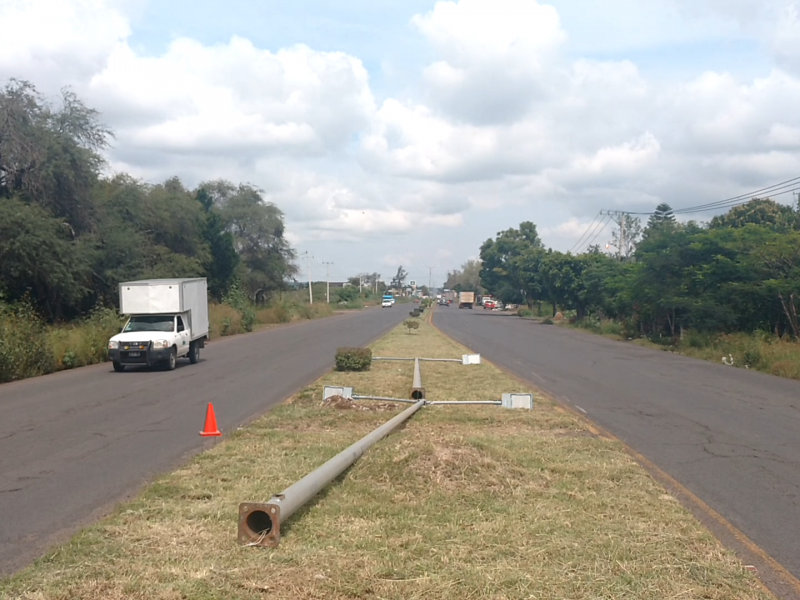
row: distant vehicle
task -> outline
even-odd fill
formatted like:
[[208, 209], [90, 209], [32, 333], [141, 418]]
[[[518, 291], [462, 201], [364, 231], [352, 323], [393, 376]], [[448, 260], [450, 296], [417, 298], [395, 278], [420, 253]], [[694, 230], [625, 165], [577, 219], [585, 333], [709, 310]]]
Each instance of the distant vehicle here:
[[120, 313], [130, 317], [120, 333], [110, 338], [108, 345], [109, 357], [116, 372], [124, 371], [126, 365], [152, 366], [161, 364], [169, 370], [175, 369], [177, 358], [186, 356], [192, 364], [199, 362], [199, 353], [208, 338], [209, 331], [207, 281], [204, 277], [191, 279], [158, 279], [127, 282], [119, 285]]
[[393, 296], [389, 294], [385, 294], [383, 297], [381, 306], [384, 307], [390, 307], [394, 304], [395, 300]]
[[460, 292], [458, 298], [459, 308], [465, 308], [472, 309], [475, 301], [475, 292]]
[[438, 301], [438, 305], [441, 306], [449, 306], [449, 303], [446, 299], [442, 298]]
[[495, 301], [490, 299], [484, 301], [483, 306], [484, 310], [490, 310], [495, 309], [497, 305]]

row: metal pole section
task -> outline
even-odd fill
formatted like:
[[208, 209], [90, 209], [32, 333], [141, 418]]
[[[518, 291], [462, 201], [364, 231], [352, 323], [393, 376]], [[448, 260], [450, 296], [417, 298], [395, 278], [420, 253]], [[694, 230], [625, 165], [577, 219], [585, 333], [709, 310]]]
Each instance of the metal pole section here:
[[450, 359], [428, 358], [421, 358], [418, 360], [422, 361], [431, 362], [455, 362], [461, 364], [463, 363], [462, 359]]
[[410, 399], [421, 400], [425, 398], [425, 389], [422, 384], [419, 359], [415, 358], [414, 371], [412, 385]]
[[384, 397], [372, 396], [367, 396], [353, 395], [352, 398], [354, 400], [373, 400], [388, 401], [406, 403], [415, 403], [417, 400], [409, 399], [405, 399]]
[[238, 537], [239, 544], [259, 546], [277, 547], [280, 541], [280, 523], [288, 519], [302, 506], [318, 493], [329, 483], [349, 467], [373, 445], [388, 435], [425, 405], [425, 400], [419, 400], [415, 404], [340, 453], [281, 493], [272, 497], [268, 503], [243, 503], [239, 505]]
[[462, 364], [462, 359], [451, 359], [429, 358], [422, 358], [394, 357], [373, 357], [372, 360], [374, 361], [378, 361], [382, 360], [387, 361], [413, 361], [415, 360], [431, 362], [454, 362]]
[[501, 405], [503, 401], [433, 401], [431, 402], [427, 402], [427, 405]]
[[335, 264], [331, 262], [323, 262], [327, 267], [326, 290], [326, 303], [330, 303], [330, 265]]
[[308, 287], [310, 304], [314, 304], [313, 303], [312, 283], [311, 278], [310, 256], [307, 252], [307, 258], [308, 280]]

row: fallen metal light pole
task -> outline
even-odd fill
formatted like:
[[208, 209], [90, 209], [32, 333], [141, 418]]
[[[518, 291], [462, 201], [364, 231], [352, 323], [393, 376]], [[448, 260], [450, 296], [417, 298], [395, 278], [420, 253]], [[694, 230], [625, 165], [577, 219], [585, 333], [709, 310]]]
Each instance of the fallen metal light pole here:
[[390, 357], [373, 357], [372, 360], [375, 361], [413, 361], [418, 360], [422, 362], [453, 362], [463, 364], [463, 359], [454, 359], [432, 358], [426, 358]]
[[429, 401], [426, 405], [502, 405], [502, 401]]
[[414, 370], [410, 399], [420, 400], [425, 398], [425, 389], [422, 384], [419, 359], [415, 359]]
[[352, 398], [354, 400], [373, 400], [386, 401], [406, 403], [413, 403], [417, 401], [413, 399], [404, 399], [387, 397], [373, 396], [369, 396], [353, 395]]
[[280, 541], [280, 524], [289, 519], [296, 511], [357, 460], [370, 447], [388, 435], [425, 405], [425, 401], [421, 399], [412, 406], [340, 453], [281, 493], [272, 497], [268, 503], [243, 503], [239, 505], [238, 537], [239, 544], [259, 546], [277, 547]]

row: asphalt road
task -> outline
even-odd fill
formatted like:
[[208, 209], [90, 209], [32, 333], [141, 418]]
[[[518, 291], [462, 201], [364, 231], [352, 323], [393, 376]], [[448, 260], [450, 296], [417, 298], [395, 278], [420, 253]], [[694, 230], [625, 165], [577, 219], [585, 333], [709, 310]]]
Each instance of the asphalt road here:
[[[444, 332], [507, 370], [558, 396], [669, 474], [752, 540], [798, 579], [800, 574], [800, 382], [698, 360], [507, 315], [479, 310], [462, 310], [452, 307], [435, 309], [434, 323]], [[779, 597], [798, 598], [798, 586], [766, 581]], [[740, 553], [759, 563], [759, 557], [748, 554], [746, 545], [728, 535], [727, 541]], [[720, 537], [725, 538], [724, 526], [704, 519]], [[761, 560], [758, 568], [768, 581], [769, 564]]]
[[0, 386], [0, 575], [8, 574], [24, 566], [83, 525], [108, 512], [119, 501], [134, 494], [153, 477], [172, 468], [220, 438], [201, 438], [207, 403], [213, 402], [220, 430], [224, 433], [259, 416], [332, 367], [336, 347], [365, 345], [401, 322], [408, 312], [400, 305], [387, 309], [372, 309], [214, 341], [201, 351], [201, 361], [194, 366], [182, 359], [174, 372], [138, 370], [115, 374], [108, 363]]

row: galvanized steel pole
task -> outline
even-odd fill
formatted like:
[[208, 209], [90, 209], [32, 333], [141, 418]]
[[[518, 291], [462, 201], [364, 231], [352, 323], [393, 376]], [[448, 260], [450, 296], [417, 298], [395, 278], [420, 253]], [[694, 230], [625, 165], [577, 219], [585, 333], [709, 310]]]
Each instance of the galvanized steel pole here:
[[241, 503], [239, 507], [238, 540], [240, 544], [258, 546], [277, 547], [280, 541], [280, 524], [289, 519], [296, 511], [357, 460], [370, 447], [388, 435], [425, 405], [425, 400], [420, 400], [413, 405], [324, 464], [279, 494], [274, 496], [266, 503]]
[[422, 384], [419, 358], [415, 359], [413, 379], [410, 398], [416, 400], [420, 400], [425, 398], [425, 389]]
[[388, 397], [373, 396], [369, 396], [353, 395], [352, 398], [354, 400], [371, 400], [386, 401], [406, 403], [410, 403], [412, 404], [416, 402], [416, 400], [410, 399], [404, 399]]
[[429, 405], [502, 405], [502, 401], [431, 401], [426, 403]]

